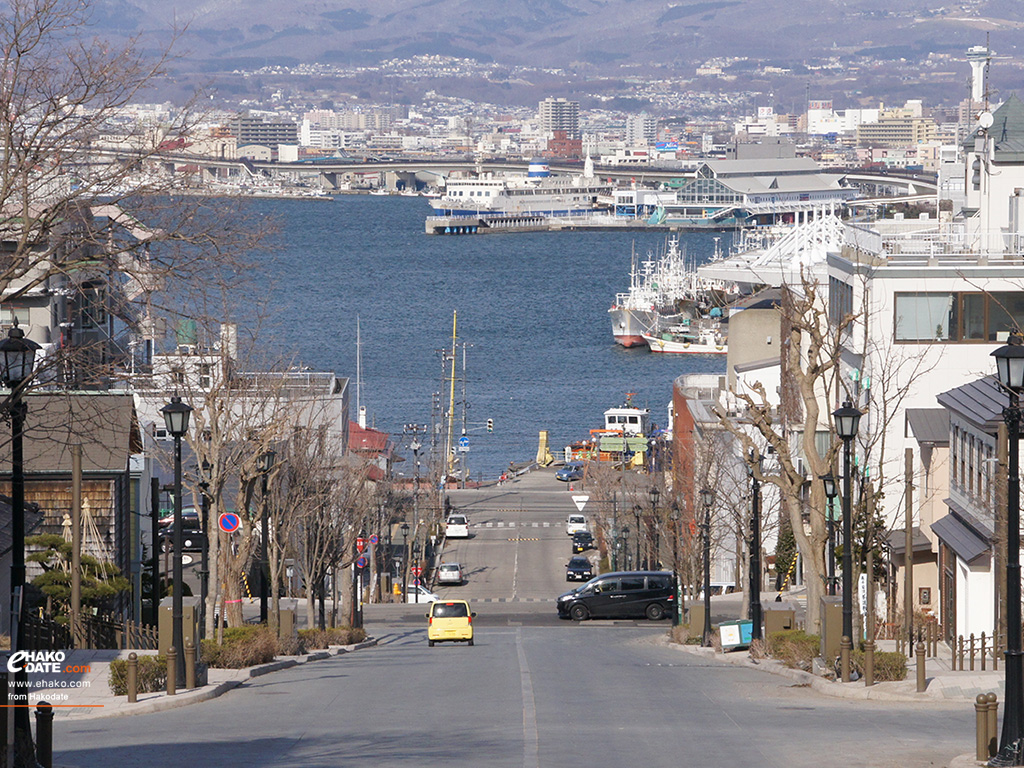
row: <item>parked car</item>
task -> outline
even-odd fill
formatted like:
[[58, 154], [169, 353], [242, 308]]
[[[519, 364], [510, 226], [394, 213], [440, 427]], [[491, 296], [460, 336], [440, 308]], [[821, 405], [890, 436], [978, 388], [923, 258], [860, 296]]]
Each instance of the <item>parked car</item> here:
[[428, 645], [433, 646], [436, 642], [455, 641], [467, 641], [470, 646], [474, 645], [474, 636], [472, 620], [476, 615], [470, 608], [469, 603], [464, 600], [440, 600], [431, 604], [430, 609], [426, 616], [428, 620]]
[[587, 518], [582, 514], [570, 514], [567, 519], [566, 528], [567, 535], [571, 536], [578, 531], [584, 531], [588, 530]]
[[[182, 551], [200, 551], [202, 547], [202, 531], [198, 519], [193, 520], [183, 519], [182, 532]], [[166, 552], [173, 551], [174, 537], [174, 526], [172, 522], [159, 531], [159, 536], [161, 551]]]
[[570, 461], [556, 471], [555, 478], [565, 482], [582, 480], [584, 472], [583, 461]]
[[446, 525], [446, 538], [469, 538], [469, 526], [468, 519], [465, 515], [457, 514], [452, 514], [447, 518]]
[[[200, 519], [197, 511], [193, 509], [184, 509], [182, 512], [182, 520], [186, 522], [193, 521], [198, 528]], [[173, 513], [161, 517], [158, 521], [158, 527], [165, 527], [173, 523]]]
[[594, 548], [594, 537], [588, 530], [574, 532], [572, 539], [572, 549], [573, 553], [581, 553]]
[[450, 584], [461, 585], [463, 582], [463, 573], [459, 563], [443, 563], [438, 567], [436, 580], [438, 584]]
[[441, 599], [437, 594], [432, 592], [422, 585], [408, 584], [406, 590], [407, 602], [414, 603], [430, 603]]
[[675, 609], [675, 590], [672, 572], [656, 571], [630, 571], [605, 574], [596, 577], [574, 590], [560, 596], [557, 601], [558, 617], [581, 621], [591, 618], [646, 618], [650, 620], [658, 620], [670, 615]]
[[593, 566], [588, 558], [580, 556], [576, 556], [571, 558], [566, 567], [566, 581], [587, 581], [593, 577]]

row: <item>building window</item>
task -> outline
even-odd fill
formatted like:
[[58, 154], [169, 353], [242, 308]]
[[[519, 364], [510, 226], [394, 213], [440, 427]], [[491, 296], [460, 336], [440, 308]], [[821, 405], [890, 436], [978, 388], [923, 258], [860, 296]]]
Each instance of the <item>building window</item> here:
[[927, 342], [986, 343], [1006, 341], [1010, 333], [1024, 329], [1024, 292], [955, 293], [899, 293], [895, 294], [894, 335], [896, 342]]

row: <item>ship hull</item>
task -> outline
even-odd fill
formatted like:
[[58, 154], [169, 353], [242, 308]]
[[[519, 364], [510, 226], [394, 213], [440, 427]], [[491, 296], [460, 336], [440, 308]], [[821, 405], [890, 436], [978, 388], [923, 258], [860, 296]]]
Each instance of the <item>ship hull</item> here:
[[643, 338], [643, 333], [649, 330], [654, 324], [657, 318], [657, 314], [654, 310], [628, 309], [624, 307], [614, 306], [609, 309], [614, 341], [625, 347], [642, 346], [646, 343]]

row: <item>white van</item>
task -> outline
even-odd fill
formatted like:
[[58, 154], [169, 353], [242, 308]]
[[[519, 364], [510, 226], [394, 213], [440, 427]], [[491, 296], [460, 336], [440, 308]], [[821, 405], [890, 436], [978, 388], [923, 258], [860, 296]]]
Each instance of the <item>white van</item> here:
[[469, 538], [469, 524], [466, 516], [459, 514], [451, 514], [446, 521], [446, 538]]
[[586, 517], [582, 514], [570, 514], [567, 519], [566, 528], [566, 533], [570, 536], [579, 531], [587, 531], [588, 527]]

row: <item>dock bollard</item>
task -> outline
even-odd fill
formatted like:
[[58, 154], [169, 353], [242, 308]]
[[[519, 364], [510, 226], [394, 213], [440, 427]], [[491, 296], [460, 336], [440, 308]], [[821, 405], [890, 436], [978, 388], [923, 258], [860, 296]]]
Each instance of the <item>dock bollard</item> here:
[[194, 689], [196, 686], [195, 674], [196, 670], [195, 659], [195, 647], [192, 643], [191, 638], [185, 638], [185, 685], [186, 689]]
[[169, 646], [167, 653], [167, 674], [166, 689], [167, 695], [176, 695], [176, 660], [177, 652], [174, 646]]
[[36, 761], [44, 768], [52, 768], [53, 740], [53, 709], [51, 703], [41, 700], [37, 705], [36, 712]]
[[998, 698], [995, 692], [991, 692], [986, 695], [988, 704], [988, 750], [989, 756], [994, 756], [998, 750]]
[[136, 703], [138, 691], [138, 655], [134, 651], [129, 654], [127, 664], [127, 694], [129, 703]]
[[976, 761], [986, 761], [989, 757], [988, 694], [977, 694], [975, 705], [976, 717]]
[[917, 692], [924, 692], [926, 688], [925, 651], [925, 647], [923, 641], [918, 641], [915, 648], [916, 654], [917, 676]]

